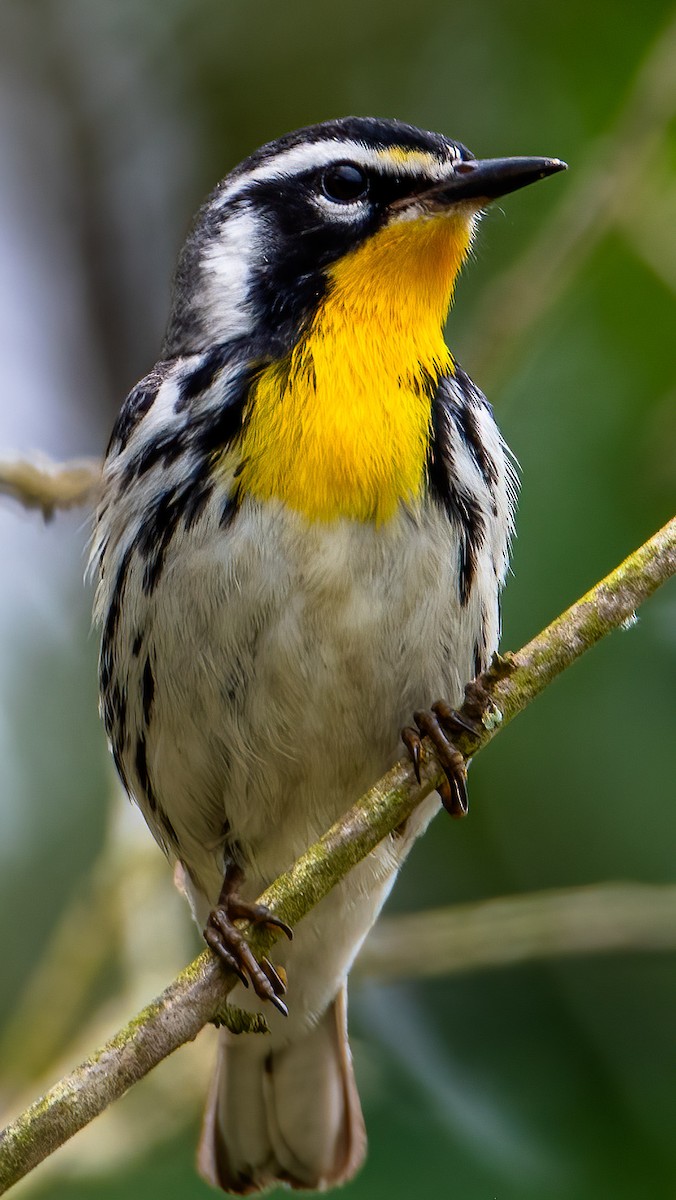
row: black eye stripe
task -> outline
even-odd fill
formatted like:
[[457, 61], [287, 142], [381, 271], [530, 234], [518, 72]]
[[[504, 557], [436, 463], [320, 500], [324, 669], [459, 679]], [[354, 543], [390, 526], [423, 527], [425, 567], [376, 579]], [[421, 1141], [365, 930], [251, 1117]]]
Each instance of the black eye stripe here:
[[356, 164], [347, 161], [332, 164], [323, 170], [321, 177], [321, 185], [324, 196], [336, 203], [352, 203], [367, 196], [369, 189], [369, 179], [365, 170]]
[[[384, 211], [392, 202], [426, 191], [435, 181], [429, 174], [422, 172], [397, 172], [381, 168], [357, 166], [354, 162], [344, 160], [321, 167], [316, 167], [267, 180], [253, 181], [241, 190], [234, 201], [221, 211], [225, 214], [251, 202], [256, 208], [265, 206], [274, 212], [294, 211], [299, 221], [302, 215], [299, 206], [320, 194], [337, 204], [353, 202], [358, 199], [368, 199], [370, 207]], [[339, 199], [337, 195], [328, 197], [323, 183], [327, 174], [344, 165], [363, 173], [366, 181], [366, 190], [363, 194]]]

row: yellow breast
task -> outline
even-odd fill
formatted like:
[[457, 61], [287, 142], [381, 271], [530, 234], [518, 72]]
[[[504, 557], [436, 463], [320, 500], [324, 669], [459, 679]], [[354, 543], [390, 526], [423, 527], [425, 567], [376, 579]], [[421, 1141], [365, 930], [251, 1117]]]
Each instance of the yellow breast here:
[[252, 389], [238, 450], [242, 464], [238, 482], [241, 491], [263, 500], [276, 498], [313, 520], [330, 521], [343, 517], [380, 523], [393, 516], [401, 502], [413, 501], [423, 487], [430, 432], [431, 398], [440, 376], [452, 370], [452, 359], [441, 334], [456, 276], [470, 244], [472, 218], [456, 214], [402, 221], [387, 227], [332, 267], [327, 294], [299, 342], [285, 359], [266, 368]]

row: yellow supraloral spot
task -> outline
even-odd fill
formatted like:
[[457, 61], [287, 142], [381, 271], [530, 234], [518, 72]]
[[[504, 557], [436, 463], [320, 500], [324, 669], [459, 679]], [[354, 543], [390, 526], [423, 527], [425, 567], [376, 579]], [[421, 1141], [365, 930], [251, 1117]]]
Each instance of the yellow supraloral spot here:
[[396, 166], [412, 172], [417, 171], [433, 180], [435, 172], [439, 167], [439, 158], [430, 152], [418, 149], [392, 146], [376, 152], [377, 157], [387, 166]]
[[394, 515], [400, 503], [416, 499], [423, 485], [430, 430], [431, 393], [438, 378], [452, 369], [452, 360], [441, 331], [452, 297], [454, 282], [471, 242], [472, 215], [458, 211], [397, 221], [384, 229], [331, 267], [329, 288], [306, 332], [285, 359], [267, 368], [254, 385], [238, 450], [242, 464], [239, 481], [241, 491], [262, 500], [277, 498], [311, 520], [330, 521], [343, 517], [382, 523]]

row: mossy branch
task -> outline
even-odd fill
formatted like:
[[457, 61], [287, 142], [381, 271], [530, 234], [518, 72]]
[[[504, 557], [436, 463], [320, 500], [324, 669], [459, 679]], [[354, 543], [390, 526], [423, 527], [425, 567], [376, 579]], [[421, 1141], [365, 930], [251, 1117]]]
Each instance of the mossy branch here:
[[[220, 1018], [235, 1027], [239, 1015], [224, 1004], [237, 979], [224, 971], [209, 951], [202, 952], [169, 987], [88, 1060], [63, 1079], [0, 1134], [0, 1195], [109, 1105], [176, 1048], [195, 1037], [204, 1024]], [[495, 658], [492, 668], [480, 679], [488, 696], [479, 737], [463, 733], [457, 744], [464, 754], [474, 756], [561, 672], [606, 634], [633, 619], [636, 608], [676, 571], [676, 517], [615, 570], [517, 653]], [[425, 744], [419, 786], [409, 763], [401, 760], [284, 874], [260, 898], [275, 914], [294, 925], [389, 832], [397, 827], [440, 781], [440, 771], [430, 747]], [[267, 953], [276, 937], [271, 931], [249, 930], [251, 944], [257, 953]]]

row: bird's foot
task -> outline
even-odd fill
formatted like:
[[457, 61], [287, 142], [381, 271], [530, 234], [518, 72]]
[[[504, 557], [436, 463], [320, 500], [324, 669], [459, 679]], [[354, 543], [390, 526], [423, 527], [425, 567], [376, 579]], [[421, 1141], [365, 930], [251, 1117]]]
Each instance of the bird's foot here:
[[288, 1015], [288, 1009], [281, 997], [286, 991], [285, 981], [266, 957], [257, 960], [242, 931], [233, 923], [237, 920], [246, 920], [255, 925], [263, 925], [281, 930], [291, 940], [293, 936], [292, 930], [285, 922], [274, 916], [266, 906], [241, 899], [235, 890], [243, 877], [241, 869], [228, 864], [218, 903], [209, 915], [204, 933], [205, 941], [226, 967], [235, 973], [246, 988], [250, 985], [261, 1000], [268, 1000], [284, 1015]]
[[467, 687], [464, 708], [468, 714], [458, 712], [445, 701], [441, 700], [432, 705], [430, 710], [419, 710], [414, 713], [415, 727], [407, 726], [402, 731], [402, 740], [412, 760], [416, 776], [420, 783], [421, 742], [423, 736], [427, 736], [432, 743], [445, 776], [438, 790], [442, 803], [451, 816], [462, 817], [468, 813], [467, 767], [465, 758], [451, 739], [460, 732], [469, 733], [476, 737], [481, 731], [480, 718], [484, 697], [470, 691], [471, 685]]

